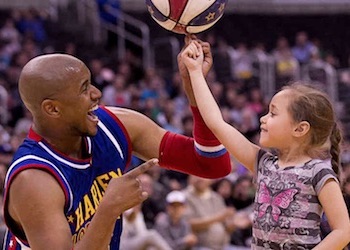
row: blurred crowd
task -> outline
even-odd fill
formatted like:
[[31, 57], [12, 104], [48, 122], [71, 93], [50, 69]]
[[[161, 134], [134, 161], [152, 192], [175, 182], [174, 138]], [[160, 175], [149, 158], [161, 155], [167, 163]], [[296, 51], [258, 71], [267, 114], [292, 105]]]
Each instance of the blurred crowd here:
[[[92, 82], [104, 93], [100, 104], [125, 107], [140, 111], [168, 130], [190, 136], [192, 135], [192, 117], [178, 72], [174, 72], [170, 75], [164, 75], [155, 68], [144, 68], [140, 59], [134, 52], [128, 51], [124, 59], [120, 61], [99, 54], [86, 56], [78, 52], [76, 43], [68, 42], [62, 50], [47, 44], [49, 34], [46, 24], [49, 20], [46, 15], [33, 9], [15, 10], [1, 23], [0, 31], [0, 185], [2, 190], [5, 175], [14, 151], [25, 137], [31, 124], [31, 115], [25, 109], [21, 102], [17, 88], [17, 81], [22, 68], [28, 60], [40, 54], [58, 51], [74, 55], [85, 60], [91, 71]], [[232, 158], [233, 172], [225, 178], [218, 180], [208, 180], [171, 171], [156, 168], [141, 177], [143, 186], [150, 194], [150, 198], [139, 207], [132, 209], [125, 214], [123, 239], [122, 248], [130, 250], [139, 248], [141, 244], [158, 249], [249, 249], [251, 233], [251, 214], [255, 188], [252, 174]], [[339, 67], [337, 59], [332, 53], [321, 47], [321, 41], [309, 39], [307, 32], [302, 31], [295, 33], [295, 41], [292, 43], [282, 36], [277, 39], [275, 49], [267, 52], [262, 43], [249, 47], [244, 43], [230, 45], [224, 38], [207, 33], [204, 38], [211, 43], [214, 54], [214, 67], [208, 78], [208, 82], [215, 97], [220, 104], [225, 119], [236, 127], [251, 140], [256, 142], [259, 131], [259, 119], [267, 110], [267, 99], [260, 87], [257, 63], [273, 57], [275, 68], [276, 89], [293, 80], [300, 79], [301, 69], [311, 62], [321, 65], [329, 65], [335, 69]], [[342, 161], [343, 165], [342, 186], [349, 207], [350, 203], [350, 148], [349, 143], [346, 139], [343, 144]], [[134, 156], [131, 167], [136, 166], [142, 161]], [[2, 218], [0, 227], [4, 228]]]

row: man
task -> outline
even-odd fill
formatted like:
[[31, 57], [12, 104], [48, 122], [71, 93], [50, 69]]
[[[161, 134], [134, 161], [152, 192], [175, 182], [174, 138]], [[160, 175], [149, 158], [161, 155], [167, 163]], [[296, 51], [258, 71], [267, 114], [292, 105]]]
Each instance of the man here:
[[192, 233], [191, 226], [189, 222], [185, 217], [186, 203], [186, 196], [182, 191], [174, 190], [167, 194], [166, 199], [167, 204], [166, 207], [166, 211], [159, 214], [156, 219], [155, 228], [171, 247], [172, 249], [183, 250], [191, 250], [197, 242], [198, 240], [196, 235]]
[[213, 180], [208, 179], [195, 176], [189, 176], [189, 185], [185, 191], [187, 203], [187, 213], [186, 215], [194, 233], [198, 238], [197, 249], [202, 250], [226, 250], [230, 249], [229, 243], [230, 235], [235, 229], [235, 223], [234, 219], [235, 211], [233, 207], [227, 207], [224, 202], [224, 199], [216, 192], [212, 188]]
[[[4, 214], [9, 230], [5, 241], [6, 249], [89, 249], [119, 249], [121, 229], [121, 216], [124, 211], [139, 204], [147, 198], [147, 192], [143, 191], [137, 176], [159, 162], [162, 167], [208, 178], [216, 178], [227, 175], [231, 169], [228, 155], [225, 149], [205, 125], [198, 111], [192, 91], [188, 74], [182, 62], [182, 57], [193, 56], [185, 49], [178, 58], [179, 67], [194, 116], [194, 139], [166, 131], [144, 115], [134, 111], [122, 108], [97, 106], [101, 97], [101, 92], [92, 85], [90, 71], [83, 62], [72, 56], [60, 54], [45, 55], [34, 58], [25, 65], [19, 78], [19, 92], [24, 103], [33, 116], [33, 124], [26, 139], [17, 151], [7, 174], [5, 186]], [[144, 160], [153, 159], [125, 174], [132, 153]], [[205, 54], [204, 70], [207, 74], [212, 64], [210, 48], [208, 43], [202, 43]]]
[[148, 249], [157, 250], [172, 250], [172, 249], [162, 236], [155, 230], [153, 228], [147, 229], [143, 214], [141, 210], [141, 206], [137, 205], [123, 213], [123, 230], [121, 235], [121, 239], [120, 250], [144, 250]]

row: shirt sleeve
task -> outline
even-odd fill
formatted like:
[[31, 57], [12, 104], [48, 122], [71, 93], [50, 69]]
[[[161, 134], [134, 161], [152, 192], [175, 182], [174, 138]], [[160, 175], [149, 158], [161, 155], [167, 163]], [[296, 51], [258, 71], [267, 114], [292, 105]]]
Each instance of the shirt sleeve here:
[[338, 183], [339, 185], [339, 181], [336, 174], [332, 168], [330, 160], [323, 160], [325, 161], [320, 161], [315, 163], [314, 165], [314, 169], [313, 173], [312, 184], [317, 194], [318, 195], [320, 191], [326, 182], [327, 180], [332, 179]]

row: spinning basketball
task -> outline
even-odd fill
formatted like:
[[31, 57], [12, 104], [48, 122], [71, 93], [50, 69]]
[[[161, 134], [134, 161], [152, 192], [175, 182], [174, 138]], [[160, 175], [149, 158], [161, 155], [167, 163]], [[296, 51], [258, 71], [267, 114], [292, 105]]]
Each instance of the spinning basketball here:
[[161, 26], [167, 30], [182, 34], [191, 33], [198, 33], [206, 30], [214, 25], [222, 16], [228, 0], [146, 0], [147, 8], [153, 19]]

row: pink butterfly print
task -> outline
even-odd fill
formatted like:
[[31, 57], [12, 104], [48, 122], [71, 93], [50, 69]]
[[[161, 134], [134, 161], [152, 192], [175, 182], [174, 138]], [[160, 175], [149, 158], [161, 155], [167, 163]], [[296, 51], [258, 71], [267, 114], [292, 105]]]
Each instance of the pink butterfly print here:
[[272, 210], [271, 211], [271, 215], [274, 221], [278, 222], [280, 214], [281, 214], [281, 208], [284, 209], [288, 208], [291, 203], [294, 199], [294, 196], [298, 193], [298, 189], [294, 188], [286, 189], [281, 191], [276, 194], [272, 194], [272, 193], [267, 186], [263, 181], [261, 181], [259, 187], [258, 199], [258, 203], [261, 204], [258, 210], [258, 218], [259, 218], [263, 217], [266, 213], [267, 209], [271, 206]]

